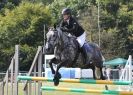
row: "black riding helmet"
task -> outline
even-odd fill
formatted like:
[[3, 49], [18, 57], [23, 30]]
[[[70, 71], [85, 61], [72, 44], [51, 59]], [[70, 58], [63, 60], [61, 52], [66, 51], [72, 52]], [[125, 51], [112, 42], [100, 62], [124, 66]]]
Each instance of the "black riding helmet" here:
[[71, 9], [67, 8], [64, 8], [62, 11], [62, 15], [71, 15]]

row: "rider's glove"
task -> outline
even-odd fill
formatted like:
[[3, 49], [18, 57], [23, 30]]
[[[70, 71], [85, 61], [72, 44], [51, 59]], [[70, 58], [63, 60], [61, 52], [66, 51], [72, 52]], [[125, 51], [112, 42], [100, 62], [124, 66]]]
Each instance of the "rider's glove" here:
[[68, 32], [68, 28], [66, 27], [61, 27], [60, 29], [64, 32]]

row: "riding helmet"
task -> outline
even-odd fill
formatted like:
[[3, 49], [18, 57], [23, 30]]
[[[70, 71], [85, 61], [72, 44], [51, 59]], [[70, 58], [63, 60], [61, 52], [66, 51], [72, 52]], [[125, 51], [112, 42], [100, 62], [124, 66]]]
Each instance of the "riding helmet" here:
[[62, 11], [62, 15], [71, 15], [71, 9], [67, 8], [64, 8]]

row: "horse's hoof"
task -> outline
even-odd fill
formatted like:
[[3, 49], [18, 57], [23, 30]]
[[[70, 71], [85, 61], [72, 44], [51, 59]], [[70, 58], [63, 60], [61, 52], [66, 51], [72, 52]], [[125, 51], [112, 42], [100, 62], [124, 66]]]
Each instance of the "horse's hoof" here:
[[105, 85], [105, 90], [109, 90], [107, 85]]
[[108, 79], [104, 76], [100, 79], [104, 80]]
[[53, 82], [54, 80], [54, 85], [57, 86], [59, 85], [59, 79], [55, 79], [54, 77]]

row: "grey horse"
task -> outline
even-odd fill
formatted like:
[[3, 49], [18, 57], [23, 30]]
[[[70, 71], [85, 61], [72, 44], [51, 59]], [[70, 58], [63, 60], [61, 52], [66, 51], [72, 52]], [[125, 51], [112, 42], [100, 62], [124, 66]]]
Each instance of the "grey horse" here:
[[[78, 55], [82, 54], [80, 52], [79, 45], [76, 39], [76, 37], [70, 36], [69, 37], [67, 33], [61, 31], [60, 28], [55, 28], [57, 29], [50, 29], [46, 35], [47, 39], [45, 47], [46, 53], [54, 53], [55, 57], [54, 58], [50, 60], [49, 64], [52, 72], [53, 75], [54, 73], [54, 80], [53, 78], [54, 84], [56, 87], [59, 83], [59, 79], [61, 78], [61, 74], [59, 73], [59, 69], [63, 66], [69, 67], [73, 67], [77, 65], [78, 63], [78, 59], [83, 59], [83, 57]], [[99, 46], [94, 43], [93, 43], [87, 42], [89, 43], [85, 43], [87, 52], [87, 64], [85, 64], [83, 63], [81, 68], [91, 68], [93, 71], [93, 75], [94, 79], [105, 79], [102, 72], [103, 65], [103, 61], [101, 52], [99, 48]], [[55, 70], [54, 71], [53, 64], [57, 64], [57, 69]]]

